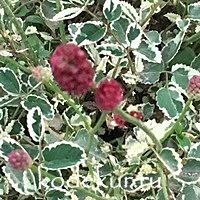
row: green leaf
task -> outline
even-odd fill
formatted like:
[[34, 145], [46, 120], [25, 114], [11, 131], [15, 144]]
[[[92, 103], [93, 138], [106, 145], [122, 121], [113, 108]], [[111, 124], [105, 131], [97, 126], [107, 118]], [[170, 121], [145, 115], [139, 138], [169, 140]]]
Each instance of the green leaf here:
[[151, 43], [155, 44], [156, 45], [160, 44], [161, 42], [161, 38], [160, 34], [156, 31], [152, 30], [154, 31], [150, 31], [145, 34], [148, 39], [150, 42]]
[[[85, 125], [82, 119], [79, 114], [76, 113], [76, 114], [71, 117], [70, 120], [70, 124], [73, 126], [78, 126], [76, 127], [80, 126], [83, 126], [84, 128]], [[83, 115], [86, 119], [89, 125], [90, 124], [91, 126], [91, 118], [87, 115], [83, 114]]]
[[149, 119], [150, 119], [151, 115], [152, 116], [155, 106], [154, 104], [146, 103], [143, 107], [142, 111], [143, 115], [143, 120], [145, 121]]
[[199, 56], [196, 56], [193, 60], [191, 64], [191, 68], [195, 69], [199, 71], [200, 71], [200, 54], [197, 55]]
[[68, 25], [68, 30], [72, 37], [73, 37], [74, 39], [75, 35], [79, 29], [82, 25], [84, 23], [72, 23]]
[[15, 190], [21, 194], [28, 195], [34, 195], [37, 190], [37, 188], [34, 175], [32, 171], [29, 169], [24, 171], [18, 170], [13, 169], [13, 168], [8, 165], [9, 166], [4, 166], [2, 169], [6, 177], [11, 185]]
[[178, 178], [178, 181], [189, 184], [194, 184], [198, 182], [199, 182], [200, 176], [200, 160], [195, 159], [191, 158], [188, 158], [184, 164], [181, 172], [176, 178]]
[[182, 64], [177, 64], [172, 66], [172, 70], [171, 70], [173, 74], [172, 79], [171, 77], [171, 81], [173, 81], [179, 85], [182, 89], [186, 89], [186, 88], [188, 84], [189, 78], [188, 80], [188, 75], [189, 71], [188, 67]]
[[51, 189], [47, 191], [45, 195], [46, 199], [49, 200], [71, 200], [70, 196], [69, 198], [69, 193], [66, 191], [60, 191], [55, 189]]
[[190, 149], [188, 153], [188, 156], [186, 157], [191, 158], [193, 158], [200, 159], [200, 142], [196, 142], [198, 143], [193, 144]]
[[3, 107], [7, 106], [11, 106], [15, 107], [19, 106], [21, 100], [19, 96], [14, 97], [9, 95], [5, 95], [2, 97], [0, 97], [0, 108]]
[[53, 119], [54, 115], [54, 111], [53, 107], [46, 98], [45, 98], [38, 96], [34, 95], [31, 95], [27, 96], [26, 100], [22, 101], [21, 103], [23, 108], [28, 111], [32, 109], [34, 107], [39, 107], [45, 119], [49, 120]]
[[182, 164], [182, 160], [180, 158], [178, 153], [176, 153], [174, 149], [170, 148], [166, 147], [168, 148], [163, 148], [160, 154], [160, 156], [162, 160], [163, 163], [169, 171], [173, 174], [177, 174], [177, 175], [181, 172]]
[[171, 61], [175, 56], [178, 52], [182, 43], [184, 36], [185, 33], [181, 31], [181, 32], [178, 33], [175, 38], [171, 39], [165, 46], [162, 50], [162, 57], [164, 62], [167, 63]]
[[120, 2], [117, 0], [106, 0], [103, 7], [103, 13], [106, 19], [111, 22], [117, 20], [121, 15], [121, 11], [122, 13]]
[[21, 90], [21, 86], [19, 81], [17, 77], [13, 71], [7, 68], [0, 68], [0, 85], [4, 91], [5, 91], [9, 94], [13, 96], [16, 96], [20, 94]]
[[189, 148], [190, 150], [191, 142], [188, 136], [184, 135], [180, 136], [181, 135], [176, 135], [176, 139], [183, 150], [188, 151]]
[[74, 39], [77, 44], [82, 45], [86, 45], [97, 42], [101, 39], [103, 38], [106, 33], [107, 29], [103, 24], [102, 22], [88, 21], [81, 25], [76, 33], [75, 37]]
[[140, 58], [141, 58], [150, 62], [159, 63], [161, 63], [161, 58], [162, 60], [161, 53], [157, 47], [152, 44], [148, 41], [146, 40], [142, 40], [142, 41], [137, 49], [133, 51], [133, 54], [139, 57]]
[[55, 17], [56, 11], [56, 2], [53, 3], [48, 1], [49, 0], [44, 0], [41, 4], [40, 10], [43, 16], [48, 19], [52, 19], [53, 17], [54, 15]]
[[64, 169], [80, 164], [82, 161], [86, 156], [83, 149], [79, 146], [70, 142], [62, 141], [60, 142], [56, 142], [53, 144], [48, 145], [50, 146], [46, 146], [42, 152], [43, 161], [42, 163], [42, 167], [53, 170]]
[[190, 20], [188, 19], [182, 19], [178, 18], [176, 21], [176, 23], [178, 27], [180, 30], [185, 32], [188, 28], [190, 24]]
[[138, 48], [139, 44], [140, 46], [142, 35], [142, 29], [139, 24], [133, 23], [131, 23], [128, 27], [126, 31], [126, 35], [127, 39], [126, 37], [127, 42], [131, 48], [135, 49]]
[[163, 189], [160, 189], [157, 194], [156, 196], [156, 200], [161, 200], [165, 199], [163, 191]]
[[200, 187], [199, 187], [195, 185], [188, 185], [184, 186], [184, 187], [181, 193], [182, 193], [181, 196], [182, 196], [182, 200], [189, 200], [187, 199], [195, 200], [199, 200], [200, 198]]
[[156, 94], [157, 94], [157, 96], [156, 98], [158, 107], [162, 110], [165, 115], [170, 118], [176, 117], [180, 114], [182, 110], [184, 105], [184, 101], [182, 96], [181, 96], [180, 92], [176, 90], [177, 89], [173, 87], [165, 88], [163, 87], [159, 89]]
[[192, 61], [195, 57], [195, 53], [193, 49], [189, 47], [187, 47], [183, 49], [178, 52], [175, 57], [171, 60], [170, 65], [171, 66], [177, 64], [184, 64], [189, 66], [189, 64], [190, 66]]
[[193, 20], [198, 21], [200, 21], [200, 2], [198, 2], [196, 3], [191, 4], [187, 7], [188, 11], [188, 17]]
[[116, 37], [119, 41], [119, 42], [125, 46], [128, 46], [127, 41], [127, 37], [126, 35], [127, 29], [130, 23], [130, 19], [129, 21], [128, 19], [124, 17], [120, 17], [118, 20], [111, 23], [111, 29], [113, 30]]
[[159, 80], [160, 76], [160, 74], [164, 71], [164, 67], [163, 63], [154, 63], [146, 61], [143, 61], [143, 65], [144, 67], [143, 71], [138, 74], [138, 81], [145, 84], [151, 84], [155, 83]]
[[127, 2], [123, 1], [119, 2], [121, 3], [122, 10], [125, 15], [132, 21], [140, 22], [139, 21], [139, 16], [136, 10], [132, 5]]
[[104, 55], [119, 57], [123, 57], [124, 55], [123, 49], [120, 45], [114, 44], [101, 44], [103, 45], [98, 45], [96, 48], [99, 53], [99, 54]]
[[23, 126], [19, 121], [20, 120], [11, 120], [6, 127], [5, 130], [9, 135], [23, 135], [25, 130]]
[[8, 120], [8, 108], [2, 108], [4, 109], [0, 109], [0, 125], [4, 126], [3, 127], [7, 124]]
[[40, 16], [36, 15], [30, 15], [28, 16], [27, 16], [24, 22], [26, 23], [33, 24], [39, 24], [45, 26], [45, 24], [43, 20]]
[[7, 137], [3, 137], [2, 139], [1, 137], [0, 144], [0, 157], [4, 158], [6, 160], [8, 159], [7, 156], [12, 150], [17, 149], [21, 149], [25, 150], [23, 148], [18, 142], [11, 138]]
[[[83, 148], [86, 148], [88, 143], [89, 137], [90, 137], [88, 131], [85, 129], [82, 129], [78, 130], [78, 131], [75, 137], [75, 138], [72, 139], [73, 142], [77, 144]], [[96, 160], [101, 160], [105, 159], [105, 156], [101, 150], [98, 145], [98, 137], [95, 136], [93, 140], [92, 145], [90, 150], [89, 155], [92, 159], [93, 156]]]
[[7, 179], [2, 176], [0, 176], [0, 195], [8, 195], [9, 194], [10, 186]]
[[38, 108], [40, 107], [34, 107], [28, 111], [27, 118], [27, 127], [30, 135], [32, 139], [36, 142], [42, 141], [41, 140], [44, 134], [45, 130], [45, 124], [43, 118], [43, 116], [40, 109]]

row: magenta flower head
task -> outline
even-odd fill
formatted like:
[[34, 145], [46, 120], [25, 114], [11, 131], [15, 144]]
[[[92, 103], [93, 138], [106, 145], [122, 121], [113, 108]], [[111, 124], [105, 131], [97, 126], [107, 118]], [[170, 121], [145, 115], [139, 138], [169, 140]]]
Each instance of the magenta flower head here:
[[122, 128], [125, 126], [125, 120], [118, 114], [114, 114], [113, 117], [114, 120], [117, 125]]
[[72, 43], [68, 43], [66, 44], [61, 44], [58, 46], [50, 57], [49, 60], [54, 78], [62, 90], [66, 91], [75, 95], [80, 95], [86, 92], [89, 88], [93, 86], [93, 80], [95, 72], [84, 51], [80, 49], [80, 47]]
[[21, 149], [15, 149], [17, 150], [12, 150], [8, 155], [8, 162], [11, 167], [17, 170], [27, 170], [32, 164], [32, 160], [28, 153]]
[[200, 100], [200, 75], [194, 75], [189, 81], [188, 87], [187, 88], [187, 92], [189, 97], [192, 98], [197, 101], [198, 100]]
[[113, 80], [109, 80], [105, 79], [106, 80], [101, 81], [99, 85], [96, 90], [95, 95], [95, 101], [98, 108], [105, 111], [110, 111], [114, 110], [117, 105], [122, 101], [123, 97], [123, 90], [121, 86], [117, 81]]

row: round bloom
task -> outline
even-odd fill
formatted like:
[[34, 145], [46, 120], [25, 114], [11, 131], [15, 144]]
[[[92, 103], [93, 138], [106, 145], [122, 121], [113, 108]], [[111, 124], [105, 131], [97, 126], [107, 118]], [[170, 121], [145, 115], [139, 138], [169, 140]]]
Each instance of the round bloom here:
[[20, 149], [15, 149], [17, 150], [12, 150], [8, 155], [8, 162], [12, 168], [16, 169], [17, 170], [27, 170], [32, 164], [32, 160], [28, 153], [27, 154], [24, 150]]
[[87, 58], [87, 57], [86, 53], [82, 50], [81, 51], [80, 47], [72, 43], [68, 43], [66, 44], [61, 44], [58, 46], [50, 57], [49, 60], [51, 67], [53, 75], [58, 84], [63, 90], [76, 95], [80, 95], [87, 91], [89, 88], [93, 86], [94, 71], [91, 64]]
[[188, 85], [187, 90], [189, 97], [193, 98], [195, 100], [200, 100], [200, 75], [195, 75], [189, 80], [189, 84]]
[[123, 97], [123, 90], [121, 86], [117, 81], [113, 80], [109, 80], [105, 79], [106, 80], [101, 81], [97, 89], [96, 88], [95, 97], [95, 101], [98, 108], [105, 111], [110, 111], [114, 110], [117, 105], [122, 101]]

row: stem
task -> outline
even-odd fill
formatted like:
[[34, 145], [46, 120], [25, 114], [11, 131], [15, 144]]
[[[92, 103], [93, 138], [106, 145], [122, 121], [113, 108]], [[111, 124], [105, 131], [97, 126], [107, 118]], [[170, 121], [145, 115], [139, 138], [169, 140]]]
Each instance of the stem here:
[[[61, 40], [63, 43], [67, 41], [65, 33], [65, 27], [63, 21], [60, 21], [59, 24], [59, 28]], [[56, 5], [58, 13], [60, 10], [61, 12], [62, 6], [60, 0], [56, 0]]]
[[141, 22], [141, 26], [144, 26], [152, 16], [156, 10], [163, 0], [159, 0], [158, 2], [153, 5], [153, 7], [145, 19]]
[[14, 14], [7, 3], [6, 2], [1, 0], [0, 3], [0, 4], [3, 8], [6, 14], [11, 17], [11, 20], [13, 24], [14, 24], [20, 35], [22, 39], [23, 45], [27, 48], [31, 58], [32, 61], [33, 59], [33, 64], [37, 65], [39, 64], [38, 59], [31, 46], [28, 41], [25, 33], [22, 27], [19, 23]]
[[162, 144], [173, 132], [174, 132], [177, 125], [181, 122], [185, 115], [185, 114], [189, 108], [192, 101], [192, 98], [189, 98], [185, 105], [185, 106], [179, 117], [176, 122], [171, 128], [170, 130], [165, 133], [164, 137], [160, 140]]
[[184, 41], [183, 42], [182, 48], [183, 47], [184, 48], [190, 44], [194, 42], [199, 41], [200, 37], [200, 32], [198, 32], [192, 35], [192, 36], [188, 38]]
[[161, 168], [162, 163], [160, 163], [160, 166], [158, 163], [158, 171], [160, 175], [162, 188], [163, 192], [164, 200], [169, 200], [168, 192], [167, 187], [168, 189], [166, 175], [164, 173], [162, 167]]
[[26, 68], [26, 67], [19, 64], [19, 63], [12, 59], [8, 57], [5, 57], [0, 55], [0, 62], [2, 62], [6, 64], [9, 63], [11, 63], [13, 67], [16, 67], [16, 69], [19, 69], [27, 74], [30, 74], [31, 73], [30, 69]]
[[[86, 195], [92, 197], [97, 200], [108, 200], [107, 198], [101, 197], [95, 194], [95, 193], [88, 190], [84, 188], [80, 187], [73, 187], [73, 189], [74, 189], [85, 194]], [[63, 181], [61, 181], [62, 176], [61, 178], [60, 178], [53, 175], [40, 168], [40, 172], [43, 177], [47, 177], [51, 180], [55, 180], [53, 181], [61, 185], [63, 184]], [[31, 168], [32, 171], [36, 174], [38, 174], [38, 167], [36, 165], [32, 165]]]
[[70, 106], [75, 110], [77, 114], [79, 114], [80, 117], [83, 121], [85, 125], [85, 127], [89, 132], [91, 129], [91, 128], [87, 120], [83, 115], [82, 113], [73, 101], [69, 98], [67, 94], [58, 87], [53, 81], [50, 80], [44, 84], [56, 93], [60, 94], [65, 100], [69, 106]]
[[137, 126], [143, 130], [151, 139], [154, 143], [158, 152], [160, 152], [162, 148], [162, 144], [160, 142], [155, 136], [153, 132], [151, 132], [151, 130], [141, 121], [133, 117], [124, 111], [122, 110], [118, 107], [117, 107], [114, 112], [120, 115], [124, 120]]
[[85, 149], [86, 154], [89, 154], [90, 150], [92, 146], [92, 143], [94, 138], [94, 134], [97, 132], [104, 122], [107, 114], [107, 112], [102, 112], [102, 113], [98, 121], [94, 127], [90, 132], [90, 133], [87, 146], [86, 151]]

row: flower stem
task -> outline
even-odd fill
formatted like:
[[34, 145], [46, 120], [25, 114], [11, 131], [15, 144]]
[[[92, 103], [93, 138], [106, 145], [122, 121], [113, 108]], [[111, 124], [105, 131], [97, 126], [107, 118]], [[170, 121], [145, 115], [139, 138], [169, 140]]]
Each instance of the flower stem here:
[[50, 80], [51, 81], [46, 82], [45, 85], [51, 89], [53, 91], [61, 95], [65, 100], [69, 106], [71, 106], [80, 117], [83, 121], [85, 125], [85, 127], [89, 132], [91, 129], [91, 127], [88, 122], [86, 118], [87, 117], [84, 117], [82, 113], [74, 102], [69, 98], [67, 94], [58, 87], [55, 82]]
[[137, 126], [143, 130], [151, 139], [154, 143], [156, 147], [157, 152], [160, 152], [162, 148], [162, 144], [160, 142], [155, 136], [153, 132], [151, 132], [151, 130], [141, 121], [133, 117], [124, 111], [122, 110], [118, 107], [113, 111], [116, 113], [120, 115], [124, 120]]
[[184, 48], [188, 46], [188, 45], [197, 41], [199, 41], [200, 37], [200, 32], [198, 32], [194, 34], [186, 39], [185, 40], [184, 42], [183, 40], [183, 46], [182, 44], [183, 48]]
[[161, 166], [162, 166], [162, 163], [159, 163], [158, 166], [158, 171], [160, 175], [161, 180], [161, 184], [164, 198], [164, 200], [169, 200], [168, 192], [167, 187], [168, 189], [167, 182], [166, 175], [165, 175]]
[[[44, 177], [48, 177], [52, 182], [52, 180], [57, 183], [61, 185], [63, 184], [62, 177], [60, 178], [55, 176], [40, 168], [40, 169], [38, 169], [39, 168], [35, 165], [33, 165], [32, 164], [31, 169], [36, 175], [37, 173], [38, 175], [39, 171], [40, 170], [40, 172], [43, 178]], [[96, 194], [93, 192], [81, 187], [77, 187], [73, 186], [73, 190], [76, 190], [83, 193], [88, 196], [92, 197], [97, 200], [108, 200], [107, 198], [101, 197]]]
[[9, 6], [6, 2], [1, 0], [0, 3], [0, 4], [3, 8], [6, 14], [11, 17], [11, 20], [15, 26], [19, 33], [22, 39], [23, 45], [27, 48], [30, 55], [30, 58], [33, 62], [33, 64], [37, 65], [39, 64], [38, 59], [34, 51], [28, 41], [25, 33], [22, 27], [19, 23], [14, 14]]
[[163, 0], [160, 0], [156, 3], [154, 3], [153, 7], [145, 19], [140, 23], [142, 27], [143, 26], [144, 26], [153, 15], [156, 10]]
[[104, 122], [106, 118], [107, 112], [102, 112], [102, 113], [98, 121], [94, 127], [89, 133], [90, 133], [89, 136], [89, 138], [86, 150], [85, 149], [86, 154], [89, 154], [90, 150], [92, 146], [92, 143], [94, 138], [94, 134], [97, 132]]
[[160, 140], [162, 144], [173, 132], [174, 132], [177, 126], [182, 120], [184, 118], [185, 114], [188, 110], [192, 101], [192, 98], [189, 98], [186, 103], [184, 108], [176, 122], [171, 128], [170, 130], [165, 133], [164, 137]]

